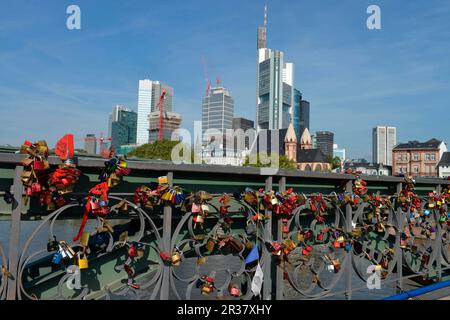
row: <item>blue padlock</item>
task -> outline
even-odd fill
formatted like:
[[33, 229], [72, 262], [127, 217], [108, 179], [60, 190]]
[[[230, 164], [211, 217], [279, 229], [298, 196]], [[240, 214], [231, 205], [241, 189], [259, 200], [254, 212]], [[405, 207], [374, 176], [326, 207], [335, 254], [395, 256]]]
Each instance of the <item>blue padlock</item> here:
[[350, 251], [352, 248], [352, 244], [347, 242], [345, 245], [345, 250], [346, 252], [350, 252]]
[[425, 210], [424, 213], [426, 216], [430, 215], [430, 210]]
[[106, 201], [102, 200], [100, 202], [99, 200], [99, 205], [100, 207], [104, 207], [108, 205], [107, 204]]
[[56, 265], [59, 265], [61, 262], [62, 258], [62, 254], [59, 252], [58, 252], [54, 254], [52, 259], [52, 263]]

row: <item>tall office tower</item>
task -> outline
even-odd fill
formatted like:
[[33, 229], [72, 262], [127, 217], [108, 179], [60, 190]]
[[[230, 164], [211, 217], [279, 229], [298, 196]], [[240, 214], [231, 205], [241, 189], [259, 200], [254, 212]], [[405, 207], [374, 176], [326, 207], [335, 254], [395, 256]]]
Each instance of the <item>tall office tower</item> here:
[[396, 144], [396, 127], [378, 126], [375, 128], [373, 128], [373, 162], [382, 164], [392, 166], [392, 151]]
[[97, 142], [95, 134], [87, 134], [86, 137], [84, 148], [85, 151], [89, 154], [97, 154]]
[[329, 156], [333, 157], [333, 149], [334, 133], [327, 131], [320, 131], [316, 133], [317, 148], [321, 150], [323, 154], [327, 157]]
[[310, 129], [310, 103], [307, 101], [302, 99], [302, 94], [298, 89], [294, 88], [294, 99], [293, 122], [293, 126], [297, 137], [302, 137], [303, 132], [306, 128]]
[[159, 81], [154, 81], [147, 79], [139, 80], [138, 107], [137, 130], [137, 137], [136, 144], [141, 145], [149, 142], [149, 122], [148, 117], [151, 112], [159, 111], [158, 108], [158, 103], [163, 90], [166, 90], [166, 93], [163, 105], [164, 107], [164, 111], [168, 112], [172, 111], [173, 88]]
[[[294, 95], [293, 87], [294, 77], [294, 65], [284, 61], [284, 52], [267, 48], [266, 47], [267, 12], [265, 18], [264, 27], [258, 29], [257, 62], [257, 82], [256, 103], [257, 107], [256, 114], [256, 128], [258, 131], [262, 129], [278, 129], [287, 128], [292, 120], [293, 115]], [[264, 37], [259, 36], [263, 33]]]
[[[203, 98], [202, 105], [202, 139], [204, 144], [209, 143], [212, 137], [217, 140], [221, 141], [226, 133], [226, 129], [232, 129], [234, 110], [234, 100], [227, 89], [223, 87], [214, 87], [209, 90], [209, 95]], [[206, 134], [206, 130], [219, 130], [221, 133], [210, 134]]]
[[137, 113], [127, 108], [123, 107], [118, 109], [116, 114], [112, 113], [112, 119], [117, 119], [112, 122], [111, 136], [112, 138], [112, 146], [117, 151], [121, 146], [125, 145], [136, 144], [137, 122]]
[[[181, 138], [177, 135], [172, 138], [172, 133], [181, 126], [182, 118], [179, 113], [171, 112], [164, 112], [163, 125], [163, 139], [168, 140], [176, 141]], [[150, 113], [148, 117], [149, 125], [149, 142], [151, 143], [158, 140], [159, 134], [159, 115], [160, 115], [159, 111], [155, 111]]]

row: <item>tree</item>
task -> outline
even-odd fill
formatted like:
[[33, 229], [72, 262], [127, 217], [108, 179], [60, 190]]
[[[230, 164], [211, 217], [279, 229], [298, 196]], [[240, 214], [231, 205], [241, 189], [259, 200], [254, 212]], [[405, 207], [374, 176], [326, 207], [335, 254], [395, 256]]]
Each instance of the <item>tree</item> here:
[[[158, 140], [151, 143], [142, 145], [128, 153], [128, 157], [133, 157], [131, 156], [146, 159], [171, 160], [172, 149], [181, 142], [177, 141], [163, 140]], [[193, 151], [191, 147], [191, 160], [193, 160]]]
[[[285, 155], [280, 155], [279, 158], [279, 168], [282, 169], [296, 169], [296, 162], [287, 158]], [[271, 167], [271, 163], [266, 164], [262, 164], [260, 160], [260, 158], [258, 155], [257, 162], [258, 163], [250, 163], [250, 160], [248, 156], [247, 156], [244, 163], [244, 166], [261, 167]]]
[[337, 156], [333, 158], [332, 156], [327, 156], [326, 162], [327, 161], [331, 166], [332, 170], [333, 170], [340, 167], [341, 165], [341, 159], [338, 157]]

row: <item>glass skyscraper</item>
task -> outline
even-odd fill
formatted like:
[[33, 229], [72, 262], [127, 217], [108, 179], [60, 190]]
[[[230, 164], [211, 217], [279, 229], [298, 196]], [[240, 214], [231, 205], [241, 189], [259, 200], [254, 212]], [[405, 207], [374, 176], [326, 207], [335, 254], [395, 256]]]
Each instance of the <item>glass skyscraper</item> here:
[[306, 128], [310, 129], [310, 103], [307, 101], [302, 99], [302, 94], [298, 89], [294, 88], [294, 100], [293, 121], [293, 126], [297, 137], [300, 138]]
[[270, 49], [266, 47], [267, 15], [267, 7], [265, 7], [264, 20], [264, 27], [259, 27], [257, 35], [257, 91], [256, 95], [257, 99], [256, 122], [256, 128], [258, 132], [262, 129], [266, 129], [270, 130], [287, 128], [293, 119], [294, 99], [294, 65], [284, 61], [284, 52]]
[[163, 90], [166, 90], [166, 93], [163, 105], [164, 107], [164, 111], [168, 112], [172, 111], [173, 88], [159, 81], [154, 81], [147, 79], [139, 80], [138, 106], [137, 127], [137, 135], [136, 144], [141, 145], [149, 142], [149, 122], [148, 117], [151, 112], [159, 111], [157, 106]]
[[137, 124], [137, 113], [133, 111], [128, 109], [124, 110], [122, 109], [117, 111], [117, 121], [112, 121], [112, 135], [111, 133], [112, 141], [111, 146], [117, 151], [122, 145], [136, 144]]

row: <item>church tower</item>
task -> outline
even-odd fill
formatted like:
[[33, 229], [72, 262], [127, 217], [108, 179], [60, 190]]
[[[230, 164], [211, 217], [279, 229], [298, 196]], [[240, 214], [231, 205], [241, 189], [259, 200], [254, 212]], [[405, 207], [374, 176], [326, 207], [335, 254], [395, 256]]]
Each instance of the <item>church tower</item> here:
[[301, 137], [300, 142], [300, 149], [312, 149], [312, 139], [310, 134], [308, 128], [305, 128], [305, 129]]
[[297, 162], [297, 139], [294, 128], [292, 123], [290, 123], [286, 133], [285, 140], [284, 138], [285, 146], [285, 154], [288, 159]]

